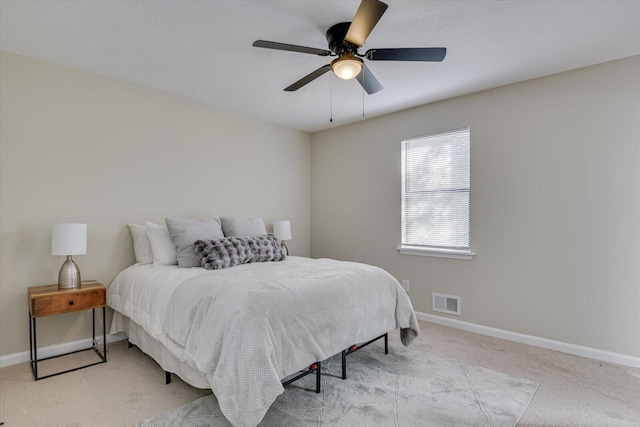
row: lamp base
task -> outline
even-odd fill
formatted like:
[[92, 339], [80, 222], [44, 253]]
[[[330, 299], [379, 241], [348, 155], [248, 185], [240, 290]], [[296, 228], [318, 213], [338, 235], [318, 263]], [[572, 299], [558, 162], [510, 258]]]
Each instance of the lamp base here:
[[283, 240], [282, 242], [281, 240], [281, 247], [283, 251], [284, 251], [286, 256], [289, 256], [288, 248]]
[[61, 268], [59, 273], [58, 284], [58, 289], [71, 289], [80, 287], [81, 281], [80, 272], [75, 262], [73, 261], [72, 256], [68, 255], [66, 260], [63, 264]]

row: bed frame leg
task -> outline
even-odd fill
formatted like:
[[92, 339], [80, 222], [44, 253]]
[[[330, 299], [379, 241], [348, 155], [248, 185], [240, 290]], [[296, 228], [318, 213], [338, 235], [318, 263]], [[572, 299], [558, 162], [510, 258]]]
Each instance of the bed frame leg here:
[[385, 354], [388, 354], [388, 333], [385, 333], [384, 338], [385, 350]]
[[316, 393], [320, 393], [321, 391], [321, 362], [319, 362], [317, 363], [316, 374]]
[[385, 354], [388, 354], [388, 332], [382, 335], [367, 342], [363, 344], [350, 346], [348, 349], [342, 351], [342, 377], [343, 381], [347, 377], [346, 372], [346, 356], [347, 356], [368, 345], [378, 340], [379, 339], [384, 338]]
[[129, 340], [128, 343], [128, 348], [132, 348], [134, 346]]
[[171, 377], [171, 373], [167, 371], [165, 371], [165, 384], [170, 384], [172, 379]]

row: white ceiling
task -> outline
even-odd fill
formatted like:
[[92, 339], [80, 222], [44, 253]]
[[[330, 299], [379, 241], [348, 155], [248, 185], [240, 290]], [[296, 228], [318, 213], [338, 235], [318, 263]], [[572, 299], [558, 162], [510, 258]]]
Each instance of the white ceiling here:
[[[338, 1], [97, 1], [26, 1], [0, 0], [0, 49], [122, 81], [171, 92], [211, 106], [292, 128], [312, 132], [362, 120], [363, 112], [369, 118], [423, 104], [516, 82], [634, 55], [640, 54], [640, 1], [559, 1], [486, 1], [468, 0], [446, 1], [388, 1], [389, 8], [369, 37], [363, 49], [398, 47], [448, 47], [447, 56], [443, 63], [397, 62], [368, 62], [369, 67], [385, 88], [374, 95], [365, 95], [357, 81], [342, 81], [328, 73], [296, 92], [284, 92], [283, 88], [330, 61], [326, 57], [251, 47], [254, 40], [261, 39], [327, 49], [325, 32], [333, 24], [352, 19], [360, 0]], [[333, 108], [333, 123], [329, 122], [331, 104]]]

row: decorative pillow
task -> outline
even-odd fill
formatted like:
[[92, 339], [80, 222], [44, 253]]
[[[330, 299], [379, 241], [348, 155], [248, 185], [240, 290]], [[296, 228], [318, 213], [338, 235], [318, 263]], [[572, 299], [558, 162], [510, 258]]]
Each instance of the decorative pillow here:
[[250, 262], [252, 258], [252, 253], [241, 237], [231, 237], [215, 240], [199, 240], [194, 243], [194, 250], [203, 268], [211, 270], [222, 269]]
[[217, 219], [203, 221], [197, 220], [187, 220], [167, 218], [165, 220], [169, 233], [173, 240], [177, 255], [177, 262], [179, 266], [183, 268], [198, 267], [201, 265], [195, 253], [193, 245], [195, 241], [208, 239], [213, 240], [225, 238], [219, 220]]
[[253, 256], [250, 262], [257, 262], [280, 261], [285, 259], [286, 255], [278, 239], [272, 234], [268, 234], [256, 237], [247, 237], [247, 244], [252, 252]]
[[277, 261], [284, 260], [286, 256], [279, 243], [272, 234], [255, 237], [250, 237], [246, 236], [242, 237], [231, 236], [226, 238], [215, 240], [199, 240], [194, 243], [194, 250], [202, 266], [206, 269], [221, 269], [230, 267], [241, 264], [255, 262]]
[[149, 264], [153, 262], [153, 256], [149, 239], [147, 233], [147, 229], [145, 225], [131, 224], [127, 224], [132, 237], [133, 241], [136, 264]]
[[175, 246], [166, 226], [160, 225], [147, 221], [146, 224], [147, 232], [153, 256], [153, 265], [177, 265], [177, 254]]
[[265, 223], [261, 217], [253, 218], [229, 217], [221, 217], [220, 219], [225, 238], [226, 237], [233, 236], [246, 236], [255, 237], [265, 235], [267, 234]]

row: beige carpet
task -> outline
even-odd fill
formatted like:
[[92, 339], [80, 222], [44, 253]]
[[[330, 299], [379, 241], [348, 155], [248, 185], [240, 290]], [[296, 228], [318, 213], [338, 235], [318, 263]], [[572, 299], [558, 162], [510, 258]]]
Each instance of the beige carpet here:
[[[412, 346], [438, 354], [458, 359], [466, 364], [479, 366], [540, 383], [539, 387], [518, 426], [640, 426], [640, 370], [587, 359], [474, 334], [420, 321], [421, 334]], [[175, 378], [171, 385], [164, 385], [164, 374], [155, 362], [135, 348], [128, 349], [125, 341], [109, 345], [109, 359], [107, 363], [34, 383], [28, 363], [0, 369], [0, 420], [8, 426], [134, 426], [137, 422], [171, 410], [211, 392], [195, 389]], [[90, 351], [73, 357], [92, 357]], [[55, 361], [61, 365], [70, 361]], [[392, 339], [397, 340], [397, 334], [393, 334]]]
[[[348, 356], [348, 379], [342, 380], [341, 354], [322, 361], [322, 382], [321, 393], [315, 393], [315, 377], [309, 375], [292, 384], [271, 406], [258, 427], [318, 427], [322, 426], [349, 427], [358, 426], [403, 427], [423, 426], [436, 427], [514, 427], [526, 409], [538, 386], [535, 382], [516, 378], [488, 369], [464, 364], [458, 360], [411, 347], [405, 348], [399, 343], [389, 342], [389, 354], [384, 354], [384, 342], [378, 341]], [[153, 418], [139, 423], [136, 427], [232, 427], [222, 413], [214, 396], [209, 395]]]

